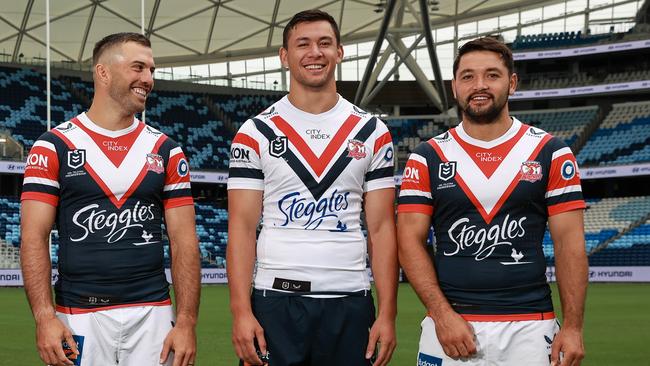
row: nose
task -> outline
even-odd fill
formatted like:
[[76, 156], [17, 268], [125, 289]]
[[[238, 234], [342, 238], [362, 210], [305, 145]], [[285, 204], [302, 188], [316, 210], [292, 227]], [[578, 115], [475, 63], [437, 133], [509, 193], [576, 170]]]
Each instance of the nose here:
[[317, 42], [313, 42], [309, 49], [309, 54], [315, 57], [318, 57], [322, 55], [322, 52]]
[[486, 82], [484, 77], [480, 75], [478, 75], [474, 78], [475, 82], [472, 89], [477, 90], [484, 90], [488, 88], [488, 86]]
[[154, 83], [153, 72], [147, 69], [148, 70], [145, 70], [141, 73], [140, 82], [148, 86], [149, 87], [151, 87], [153, 84]]

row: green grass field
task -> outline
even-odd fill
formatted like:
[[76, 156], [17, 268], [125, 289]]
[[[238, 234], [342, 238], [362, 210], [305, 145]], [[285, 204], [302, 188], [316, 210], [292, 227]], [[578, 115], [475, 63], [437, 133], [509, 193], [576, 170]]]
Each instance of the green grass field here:
[[[624, 366], [649, 365], [650, 355], [648, 344], [650, 337], [650, 284], [591, 284], [588, 293], [585, 329], [585, 341], [587, 356], [582, 364], [587, 366], [606, 365], [619, 365]], [[197, 366], [236, 365], [237, 361], [230, 340], [231, 321], [228, 305], [228, 293], [225, 285], [203, 286], [198, 333], [198, 349]], [[34, 324], [22, 289], [0, 288], [0, 296], [2, 308], [0, 315], [0, 330], [3, 340], [0, 347], [0, 364], [22, 366], [41, 365], [34, 344]], [[390, 365], [415, 365], [419, 335], [419, 324], [425, 311], [409, 285], [402, 284], [399, 289], [397, 326], [398, 346]], [[555, 304], [559, 303], [557, 297], [554, 297]], [[555, 295], [557, 290], [553, 287]]]

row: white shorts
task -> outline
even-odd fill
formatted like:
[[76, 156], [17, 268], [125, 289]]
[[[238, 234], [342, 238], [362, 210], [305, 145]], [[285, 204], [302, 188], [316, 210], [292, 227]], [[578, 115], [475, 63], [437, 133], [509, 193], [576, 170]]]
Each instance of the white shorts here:
[[[69, 314], [57, 312], [57, 316], [66, 326], [70, 328], [80, 349], [80, 356], [74, 365], [85, 366], [140, 366], [159, 365], [160, 355], [165, 337], [172, 328], [175, 320], [173, 310], [169, 304], [164, 306], [138, 306], [117, 308], [80, 314]], [[173, 354], [169, 355], [166, 365], [171, 366], [173, 362]]]
[[469, 358], [453, 359], [446, 355], [437, 338], [434, 321], [428, 315], [421, 323], [422, 330], [419, 347], [417, 366], [522, 366], [550, 366], [551, 344], [555, 335], [559, 330], [559, 325], [556, 319], [515, 321], [468, 321], [475, 331], [475, 341], [477, 345], [477, 353]]

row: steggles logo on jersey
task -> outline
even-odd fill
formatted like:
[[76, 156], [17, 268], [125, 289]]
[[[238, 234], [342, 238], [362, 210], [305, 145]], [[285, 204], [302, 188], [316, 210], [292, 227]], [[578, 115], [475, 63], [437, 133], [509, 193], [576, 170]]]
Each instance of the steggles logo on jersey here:
[[511, 220], [510, 215], [506, 215], [504, 221], [500, 224], [495, 224], [490, 226], [477, 229], [477, 225], [467, 225], [471, 221], [467, 218], [463, 218], [459, 219], [452, 224], [448, 231], [449, 238], [456, 246], [454, 250], [450, 252], [442, 252], [446, 256], [453, 256], [459, 253], [460, 251], [471, 250], [477, 262], [489, 257], [497, 247], [505, 245], [512, 246], [512, 243], [508, 240], [524, 237], [526, 233], [522, 223], [528, 218], [525, 216], [516, 220]]
[[444, 181], [447, 181], [453, 178], [456, 174], [456, 167], [457, 163], [454, 161], [450, 161], [448, 162], [440, 163], [439, 165], [438, 174], [438, 178]]
[[67, 164], [70, 168], [75, 169], [82, 167], [85, 164], [86, 160], [86, 151], [83, 149], [75, 149], [75, 150], [67, 152]]
[[514, 265], [529, 264], [534, 262], [526, 261], [520, 261], [522, 260], [524, 256], [522, 252], [520, 250], [519, 252], [514, 248], [512, 248], [511, 257], [512, 257], [514, 261], [508, 262], [499, 262], [503, 265]]
[[153, 235], [149, 233], [145, 230], [143, 230], [143, 232], [141, 236], [144, 240], [144, 242], [133, 243], [133, 245], [138, 246], [153, 244], [161, 242], [159, 241], [151, 241], [151, 240], [153, 237]]
[[70, 237], [70, 241], [79, 242], [87, 238], [89, 234], [108, 231], [103, 237], [107, 238], [107, 243], [111, 244], [116, 242], [123, 238], [129, 228], [143, 228], [143, 223], [154, 219], [155, 217], [153, 210], [154, 204], [143, 206], [139, 200], [133, 208], [107, 214], [107, 210], [97, 210], [99, 204], [90, 204], [80, 209], [73, 214], [72, 220], [75, 225], [83, 230], [83, 234], [79, 237], [74, 238]]
[[[340, 193], [335, 189], [329, 197], [324, 197], [317, 201], [309, 201], [305, 198], [302, 198], [300, 192], [293, 192], [286, 195], [278, 201], [278, 208], [285, 218], [284, 223], [280, 226], [285, 226], [298, 220], [304, 220], [302, 226], [306, 229], [316, 230], [324, 220], [329, 218], [338, 220], [337, 212], [345, 211], [349, 206], [348, 197], [351, 192]], [[339, 230], [345, 231], [343, 224], [339, 221]]]
[[282, 157], [282, 155], [286, 152], [288, 143], [288, 140], [286, 136], [277, 136], [274, 140], [270, 141], [269, 148], [269, 152], [271, 156], [278, 158]]
[[541, 180], [542, 176], [543, 177], [541, 164], [537, 161], [523, 161], [520, 171], [521, 171], [520, 181], [527, 181], [532, 183]]
[[366, 152], [366, 148], [362, 141], [361, 141], [354, 139], [350, 139], [352, 140], [348, 140], [348, 148], [347, 146], [348, 152], [348, 157], [351, 157], [357, 160], [364, 158], [367, 156]]
[[157, 154], [149, 153], [146, 156], [146, 165], [147, 171], [152, 171], [158, 174], [160, 174], [164, 172], [164, 162], [163, 157]]

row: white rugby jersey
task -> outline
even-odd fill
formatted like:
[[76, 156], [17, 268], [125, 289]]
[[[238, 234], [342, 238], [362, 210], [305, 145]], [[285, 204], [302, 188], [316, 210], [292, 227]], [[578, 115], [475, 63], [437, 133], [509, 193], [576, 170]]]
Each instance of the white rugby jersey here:
[[435, 267], [441, 289], [456, 311], [465, 314], [509, 314], [547, 312], [552, 311], [550, 292], [546, 279], [546, 264], [542, 246], [542, 241], [549, 216], [585, 207], [580, 184], [580, 178], [574, 155], [565, 143], [542, 130], [524, 124], [514, 118], [512, 126], [503, 136], [488, 142], [475, 139], [465, 133], [462, 124], [419, 145], [410, 156], [404, 171], [397, 212], [430, 214], [436, 237]]
[[369, 191], [394, 187], [392, 139], [384, 122], [359, 109], [340, 96], [336, 105], [329, 111], [316, 115], [305, 112], [293, 107], [286, 96], [261, 114], [243, 124], [233, 140], [229, 172], [228, 189], [248, 189], [264, 191], [262, 229], [257, 242], [257, 267], [254, 288], [305, 292], [328, 291], [357, 291], [371, 288], [366, 271], [366, 241], [361, 231], [360, 216], [363, 194]]

